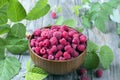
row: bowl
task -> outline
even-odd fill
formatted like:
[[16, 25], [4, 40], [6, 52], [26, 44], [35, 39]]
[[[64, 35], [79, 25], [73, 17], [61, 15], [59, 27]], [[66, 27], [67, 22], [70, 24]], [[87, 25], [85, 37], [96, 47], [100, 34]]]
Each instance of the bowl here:
[[69, 73], [75, 70], [80, 67], [80, 66], [84, 61], [86, 54], [86, 50], [84, 51], [78, 56], [69, 60], [65, 60], [61, 61], [57, 60], [49, 60], [42, 57], [38, 55], [32, 50], [30, 45], [30, 41], [33, 35], [32, 35], [30, 39], [29, 37], [29, 45], [28, 43], [30, 55], [32, 60], [37, 67], [39, 67], [52, 74], [61, 75]]

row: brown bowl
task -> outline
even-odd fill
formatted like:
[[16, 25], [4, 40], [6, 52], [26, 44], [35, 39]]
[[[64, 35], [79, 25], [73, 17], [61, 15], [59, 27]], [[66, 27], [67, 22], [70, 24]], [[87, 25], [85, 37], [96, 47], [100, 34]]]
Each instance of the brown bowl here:
[[79, 55], [78, 57], [68, 60], [59, 61], [57, 60], [50, 60], [43, 58], [38, 55], [31, 49], [30, 44], [30, 38], [29, 41], [29, 45], [28, 43], [29, 47], [30, 55], [35, 65], [42, 68], [48, 72], [52, 74], [60, 74], [60, 75], [69, 73], [75, 70], [80, 67], [80, 66], [83, 62], [86, 55], [86, 50]]

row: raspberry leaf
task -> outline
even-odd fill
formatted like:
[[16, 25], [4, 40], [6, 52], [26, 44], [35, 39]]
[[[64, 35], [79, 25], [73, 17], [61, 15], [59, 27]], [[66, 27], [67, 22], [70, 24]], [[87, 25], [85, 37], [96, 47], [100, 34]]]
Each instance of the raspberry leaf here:
[[26, 12], [23, 6], [22, 6], [18, 0], [11, 0], [9, 1], [8, 12], [7, 10], [8, 17], [11, 21], [15, 22], [23, 20], [26, 16]]
[[8, 1], [9, 0], [1, 0], [0, 3], [0, 8], [4, 6]]
[[20, 67], [20, 62], [14, 57], [6, 57], [5, 59], [1, 60], [0, 61], [0, 80], [11, 80], [15, 75], [19, 73]]
[[91, 28], [91, 21], [89, 20], [90, 19], [85, 16], [82, 16], [82, 22], [83, 26], [87, 28]]
[[105, 69], [109, 68], [110, 65], [114, 58], [114, 55], [112, 51], [108, 46], [105, 45], [101, 47], [100, 50], [100, 55], [99, 53], [100, 57], [100, 61], [102, 64], [104, 69], [105, 67]]
[[6, 43], [4, 39], [0, 38], [0, 60], [3, 60], [5, 57], [5, 49]]
[[15, 38], [7, 40], [8, 44], [7, 42], [7, 46], [6, 46], [8, 51], [14, 54], [20, 54], [24, 52], [28, 49], [28, 41], [25, 39], [13, 39]]
[[70, 27], [74, 28], [76, 24], [76, 21], [73, 19], [68, 19], [64, 21], [63, 24], [64, 25], [70, 26]]
[[14, 24], [10, 30], [8, 34], [7, 38], [13, 38], [14, 37], [19, 39], [24, 38], [25, 38], [26, 31], [26, 27], [21, 23], [16, 23], [18, 24]]
[[93, 42], [90, 40], [88, 40], [87, 43], [87, 52], [95, 52], [99, 50], [98, 44], [97, 46], [94, 42]]
[[48, 73], [42, 69], [37, 67], [32, 67], [34, 68], [30, 69], [30, 71], [26, 73], [25, 80], [42, 80], [48, 76]]
[[60, 16], [57, 20], [55, 24], [58, 25], [62, 25], [64, 17], [62, 16]]
[[[34, 7], [27, 15], [26, 19], [29, 20], [34, 20], [39, 18], [47, 14], [50, 9], [50, 5], [46, 4], [48, 3], [48, 0], [38, 0], [38, 1]], [[35, 15], [36, 15], [36, 16], [35, 17]]]
[[99, 63], [99, 58], [97, 54], [95, 53], [88, 53], [85, 59], [84, 63], [84, 67], [88, 69], [94, 69], [98, 67]]
[[9, 32], [10, 28], [11, 27], [7, 24], [3, 25], [0, 25], [0, 35], [5, 33]]
[[[7, 23], [8, 19], [7, 14], [7, 9], [8, 5], [7, 4], [3, 6], [0, 8], [0, 25]], [[1, 1], [0, 0], [0, 2], [1, 2]]]

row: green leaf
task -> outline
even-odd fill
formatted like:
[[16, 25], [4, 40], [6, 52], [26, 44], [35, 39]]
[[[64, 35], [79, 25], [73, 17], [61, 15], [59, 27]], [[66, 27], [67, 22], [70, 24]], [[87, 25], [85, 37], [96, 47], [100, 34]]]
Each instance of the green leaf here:
[[116, 10], [113, 10], [113, 14], [111, 15], [110, 16], [111, 20], [115, 22], [120, 23], [120, 13], [118, 9], [114, 9]]
[[96, 20], [94, 22], [95, 27], [104, 33], [106, 32], [105, 23], [107, 20], [108, 16], [102, 15], [100, 13], [100, 16], [96, 18]]
[[100, 10], [100, 6], [101, 7], [99, 2], [97, 2], [89, 4], [91, 5], [91, 9], [90, 12], [96, 12]]
[[63, 23], [63, 18], [65, 17], [61, 16], [60, 16], [55, 23], [57, 25], [62, 25]]
[[83, 32], [84, 28], [82, 28], [76, 27], [75, 29], [79, 32]]
[[76, 21], [73, 19], [68, 19], [64, 21], [63, 24], [64, 25], [66, 25], [70, 27], [74, 28], [76, 24]]
[[80, 6], [77, 5], [72, 8], [72, 9], [76, 16], [79, 16], [80, 10], [79, 11], [80, 7]]
[[57, 6], [57, 13], [63, 12], [62, 11], [62, 7], [61, 6]]
[[91, 1], [87, 0], [82, 0], [82, 3], [87, 3], [88, 2], [89, 3]]
[[28, 72], [26, 75], [25, 80], [42, 80], [48, 76], [46, 75], [36, 73]]
[[31, 65], [31, 59], [29, 59], [26, 65], [26, 70], [29, 71], [30, 71]]
[[25, 80], [42, 80], [48, 76], [48, 73], [42, 69], [37, 67], [33, 67], [29, 72], [28, 71], [25, 77]]
[[108, 46], [105, 45], [101, 47], [100, 50], [100, 55], [99, 53], [100, 57], [100, 61], [105, 69], [109, 68], [109, 67], [112, 62], [114, 58], [114, 55], [112, 51]]
[[97, 54], [95, 53], [88, 53], [85, 59], [84, 63], [84, 67], [88, 69], [94, 69], [98, 67], [99, 63], [99, 58]]
[[3, 7], [7, 2], [8, 4], [8, 0], [1, 0], [0, 3], [0, 8]]
[[8, 43], [6, 47], [7, 47], [8, 51], [9, 51], [14, 54], [21, 54], [27, 50], [28, 48], [28, 41], [25, 39], [13, 39], [15, 38], [7, 40]]
[[48, 0], [38, 0], [38, 1], [35, 6], [28, 14], [26, 18], [28, 20], [34, 20], [39, 18], [47, 14], [50, 9], [50, 5], [46, 4], [48, 3]]
[[117, 30], [117, 34], [120, 34], [120, 24], [118, 24]]
[[82, 17], [82, 25], [87, 28], [91, 28], [91, 22], [87, 17], [83, 16]]
[[87, 43], [87, 52], [95, 52], [99, 50], [98, 44], [97, 46], [94, 42], [93, 42], [90, 40], [88, 40]]
[[6, 41], [4, 39], [0, 38], [0, 60], [3, 60], [5, 57], [5, 51]]
[[11, 80], [14, 76], [18, 74], [20, 69], [20, 62], [14, 57], [6, 57], [5, 59], [0, 61], [0, 80]]
[[7, 4], [3, 6], [0, 8], [0, 25], [7, 23], [8, 19], [7, 15], [7, 11], [8, 5]]
[[26, 27], [21, 23], [16, 23], [18, 24], [14, 24], [8, 34], [7, 38], [13, 38], [13, 37], [21, 39], [21, 38], [25, 38], [26, 32]]
[[10, 25], [6, 24], [4, 25], [0, 25], [0, 35], [5, 33], [9, 32], [10, 28]]
[[23, 20], [26, 16], [26, 12], [24, 8], [18, 0], [11, 0], [9, 1], [8, 12], [7, 10], [8, 17], [11, 21], [15, 22]]

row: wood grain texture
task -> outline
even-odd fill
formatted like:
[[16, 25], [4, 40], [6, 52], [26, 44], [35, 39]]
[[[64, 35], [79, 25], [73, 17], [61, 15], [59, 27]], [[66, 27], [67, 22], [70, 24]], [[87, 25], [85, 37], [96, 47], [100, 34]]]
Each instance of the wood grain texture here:
[[[109, 46], [113, 51], [115, 55], [114, 58], [114, 60], [109, 69], [104, 71], [104, 74], [102, 78], [96, 78], [94, 74], [95, 71], [88, 71], [87, 76], [88, 76], [90, 80], [119, 80], [120, 78], [120, 61], [119, 63], [120, 59], [120, 49], [118, 47], [118, 43], [119, 37], [116, 33], [115, 30], [116, 32], [116, 24], [111, 22], [112, 21], [108, 22], [107, 27], [107, 33], [105, 34], [101, 33], [98, 29], [94, 28], [90, 30], [85, 29], [83, 32], [88, 38], [100, 46], [104, 45], [105, 44]], [[81, 1], [82, 0], [49, 0], [49, 2], [51, 6], [52, 7], [56, 5], [56, 6], [58, 5], [62, 6], [63, 9], [62, 13], [58, 14], [58, 16], [64, 16], [65, 19], [73, 18], [78, 22], [77, 26], [80, 27], [81, 25], [80, 20], [81, 22], [80, 18], [76, 17], [71, 10], [71, 8], [75, 5], [80, 5]], [[55, 24], [53, 23], [57, 20], [53, 20], [50, 16], [50, 13], [47, 14], [47, 15], [42, 18], [39, 19], [34, 21], [23, 21], [27, 26], [27, 31], [31, 32], [32, 33], [35, 29], [40, 27], [43, 26], [47, 26], [49, 24]], [[21, 69], [20, 73], [15, 77], [11, 80], [25, 80], [24, 77], [21, 77], [25, 74], [26, 70], [26, 63], [29, 59], [30, 57], [28, 53], [27, 51], [27, 53], [22, 55], [18, 56], [18, 58], [20, 61], [22, 66]], [[51, 75], [51, 74], [44, 80], [77, 80], [78, 75], [77, 75], [75, 71], [71, 73], [66, 75]], [[38, 0], [19, 0], [25, 8], [27, 11], [27, 12], [36, 4], [34, 3]], [[101, 1], [99, 0], [91, 0], [94, 1]], [[107, 1], [105, 0], [100, 0], [103, 1]]]

